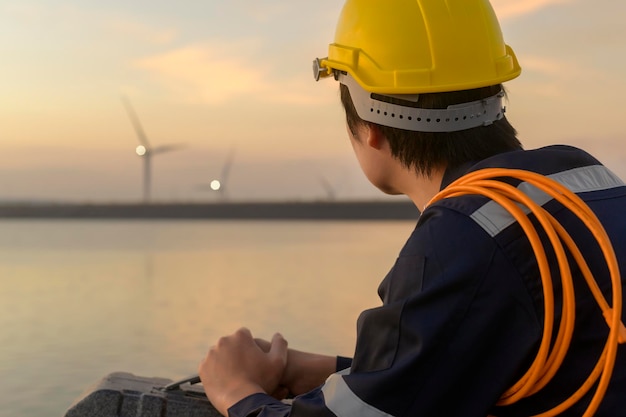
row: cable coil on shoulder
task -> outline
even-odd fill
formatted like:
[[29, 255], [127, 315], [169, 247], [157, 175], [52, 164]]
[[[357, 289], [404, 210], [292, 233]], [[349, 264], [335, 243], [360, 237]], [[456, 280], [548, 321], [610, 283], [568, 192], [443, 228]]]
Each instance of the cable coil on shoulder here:
[[[590, 208], [575, 194], [559, 183], [542, 175], [524, 170], [497, 168], [488, 168], [470, 173], [458, 179], [436, 195], [428, 204], [432, 204], [442, 199], [470, 194], [485, 196], [497, 203], [510, 213], [519, 224], [527, 236], [537, 261], [542, 282], [544, 299], [544, 329], [537, 355], [526, 373], [500, 398], [497, 405], [510, 405], [537, 392], [547, 385], [557, 372], [563, 361], [569, 348], [574, 328], [575, 314], [575, 296], [571, 272], [564, 245], [575, 260], [604, 316], [610, 329], [604, 349], [596, 365], [580, 388], [562, 403], [551, 409], [536, 415], [536, 417], [549, 417], [559, 415], [576, 403], [598, 382], [597, 388], [585, 413], [585, 417], [594, 415], [605, 395], [615, 363], [618, 345], [626, 342], [626, 328], [621, 320], [622, 306], [622, 289], [619, 268], [614, 251], [608, 236], [602, 225]], [[509, 177], [524, 181], [549, 195], [575, 214], [591, 232], [598, 243], [608, 266], [612, 285], [612, 308], [608, 303], [599, 288], [580, 250], [562, 225], [549, 213], [516, 187], [495, 179]], [[546, 253], [535, 227], [520, 206], [524, 206], [534, 215], [546, 234], [554, 250], [560, 272], [563, 291], [561, 318], [556, 339], [551, 343], [554, 326], [554, 299], [552, 279]]]

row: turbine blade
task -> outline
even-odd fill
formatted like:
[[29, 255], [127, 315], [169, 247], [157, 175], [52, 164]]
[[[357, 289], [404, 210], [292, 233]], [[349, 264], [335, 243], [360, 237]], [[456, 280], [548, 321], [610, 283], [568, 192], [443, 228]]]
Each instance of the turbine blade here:
[[235, 147], [232, 147], [227, 157], [227, 159], [222, 169], [222, 171], [220, 176], [220, 180], [221, 182], [224, 187], [227, 182], [228, 178], [232, 165], [234, 157], [235, 151]]
[[151, 153], [154, 154], [164, 153], [177, 150], [182, 149], [186, 147], [186, 145], [182, 144], [174, 144], [172, 145], [164, 145], [158, 146], [152, 149], [151, 148]]
[[320, 183], [326, 192], [327, 196], [328, 199], [333, 200], [335, 199], [335, 191], [331, 184], [330, 183], [324, 176], [320, 175], [318, 178], [320, 182]]
[[122, 100], [135, 131], [138, 138], [141, 144], [148, 150], [150, 150], [150, 145], [148, 141], [147, 137], [135, 112], [130, 102], [126, 96], [122, 96]]

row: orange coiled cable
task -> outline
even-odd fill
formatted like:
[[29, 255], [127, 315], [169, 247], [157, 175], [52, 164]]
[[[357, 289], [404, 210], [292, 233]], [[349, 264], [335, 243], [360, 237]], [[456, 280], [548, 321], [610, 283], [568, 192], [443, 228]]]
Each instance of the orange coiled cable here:
[[[621, 320], [622, 302], [622, 291], [619, 268], [612, 245], [602, 225], [590, 208], [575, 194], [556, 181], [536, 173], [515, 169], [489, 168], [470, 173], [458, 179], [436, 195], [428, 205], [445, 198], [469, 194], [478, 194], [489, 198], [507, 210], [520, 225], [527, 236], [537, 261], [542, 282], [544, 297], [544, 331], [537, 355], [526, 373], [500, 398], [498, 405], [512, 404], [539, 391], [549, 382], [559, 369], [568, 350], [574, 328], [575, 314], [575, 296], [571, 273], [563, 242], [580, 269], [609, 326], [609, 334], [603, 351], [595, 367], [580, 388], [561, 404], [536, 416], [546, 417], [559, 415], [583, 397], [599, 379], [598, 385], [584, 416], [594, 416], [606, 392], [614, 366], [619, 343], [626, 343], [626, 328]], [[607, 263], [612, 285], [612, 309], [602, 294], [582, 254], [571, 237], [552, 215], [536, 203], [527, 195], [517, 188], [494, 178], [509, 177], [525, 181], [558, 201], [575, 214], [591, 232], [598, 243]], [[554, 344], [550, 347], [554, 324], [554, 299], [551, 275], [547, 257], [542, 243], [534, 226], [520, 206], [525, 206], [536, 218], [545, 232], [555, 252], [562, 282], [563, 298], [560, 324]]]

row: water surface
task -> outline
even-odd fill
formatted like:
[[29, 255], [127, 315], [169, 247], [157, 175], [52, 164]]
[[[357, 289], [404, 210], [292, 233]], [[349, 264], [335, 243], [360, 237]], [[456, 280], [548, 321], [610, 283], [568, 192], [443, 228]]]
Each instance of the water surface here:
[[208, 347], [221, 335], [228, 334], [245, 324], [257, 336], [268, 338], [279, 330], [294, 348], [330, 354], [352, 355], [356, 318], [362, 310], [380, 304], [375, 291], [414, 226], [414, 222], [334, 222], [140, 221], [0, 221], [0, 417], [28, 417], [61, 416], [84, 389], [110, 372], [125, 371], [144, 376], [157, 376], [174, 379], [193, 373]]

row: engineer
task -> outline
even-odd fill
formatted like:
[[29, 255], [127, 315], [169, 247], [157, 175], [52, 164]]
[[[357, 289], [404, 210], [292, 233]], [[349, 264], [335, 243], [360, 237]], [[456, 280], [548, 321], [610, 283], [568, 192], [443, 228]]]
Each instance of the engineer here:
[[[271, 341], [257, 340], [245, 327], [219, 340], [200, 365], [200, 376], [209, 399], [222, 414], [235, 417], [314, 416], [363, 417], [410, 416], [473, 416], [590, 415], [611, 417], [626, 416], [626, 329], [618, 326], [623, 280], [611, 267], [610, 257], [591, 232], [599, 228], [582, 222], [568, 203], [531, 185], [533, 172], [574, 192], [597, 217], [609, 238], [620, 271], [626, 271], [626, 185], [615, 175], [585, 151], [564, 144], [524, 151], [505, 115], [503, 84], [522, 73], [513, 50], [504, 41], [495, 15], [488, 0], [346, 0], [327, 58], [314, 60], [315, 79], [337, 80], [346, 117], [347, 133], [365, 177], [385, 194], [406, 194], [423, 214], [378, 291], [383, 304], [363, 312], [358, 321], [354, 358], [333, 357], [292, 350], [278, 332]], [[497, 192], [471, 192], [486, 183], [474, 178], [472, 188], [452, 183], [474, 173], [491, 172], [499, 185], [510, 185], [546, 211], [538, 215], [527, 205], [521, 219], [514, 203], [509, 210], [493, 200], [513, 194], [496, 184]], [[593, 294], [566, 238], [551, 240], [540, 219], [552, 224], [551, 215], [567, 232], [577, 246], [609, 306], [603, 306]], [[573, 289], [561, 280], [570, 270]], [[564, 251], [567, 265], [556, 255]], [[482, 171], [491, 167], [508, 171]]]

